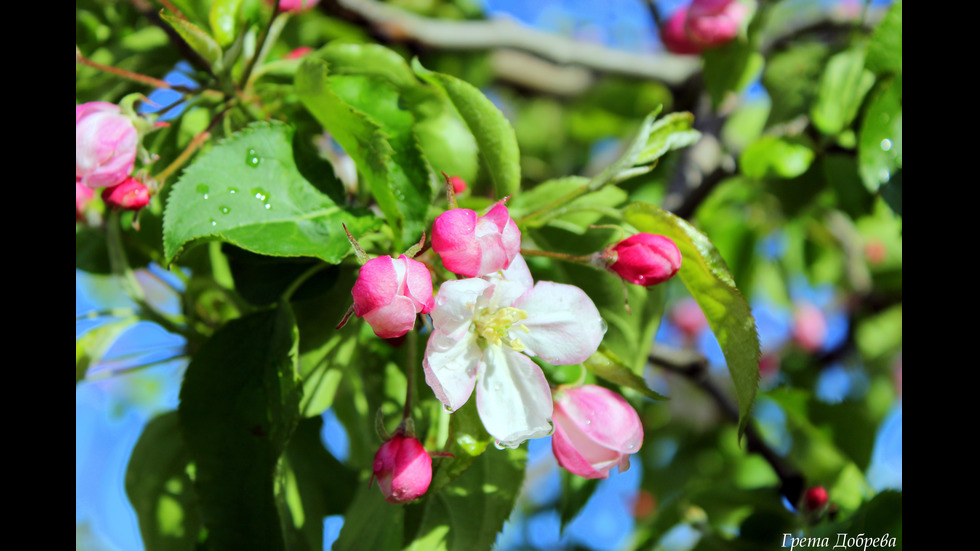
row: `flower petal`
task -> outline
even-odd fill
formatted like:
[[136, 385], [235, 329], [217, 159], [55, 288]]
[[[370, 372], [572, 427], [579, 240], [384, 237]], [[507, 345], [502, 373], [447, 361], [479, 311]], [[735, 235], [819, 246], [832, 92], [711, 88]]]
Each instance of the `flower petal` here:
[[567, 365], [582, 362], [595, 353], [606, 329], [595, 305], [585, 292], [575, 286], [550, 282], [538, 282], [533, 289], [523, 295], [514, 303], [515, 307], [525, 311], [529, 317], [521, 323], [527, 328], [526, 332], [516, 323], [510, 333], [512, 338], [520, 339], [525, 346], [525, 353], [534, 356], [539, 356], [550, 363], [558, 365]]
[[555, 433], [552, 438], [552, 444], [553, 452], [560, 465], [574, 474], [587, 478], [607, 478], [610, 469], [614, 466], [621, 463], [624, 454], [608, 448], [593, 440], [583, 432], [578, 424], [568, 419], [560, 409], [554, 411]]
[[395, 296], [389, 304], [366, 313], [363, 317], [380, 338], [394, 338], [404, 335], [414, 327], [417, 312], [414, 302], [409, 298], [402, 296]]
[[495, 437], [499, 446], [515, 448], [525, 440], [546, 436], [552, 432], [551, 418], [553, 410], [550, 389], [542, 371], [530, 358], [507, 347], [490, 345], [484, 352], [477, 389], [477, 404], [479, 415], [488, 433]]
[[557, 423], [560, 418], [564, 427], [575, 426], [582, 432], [584, 437], [605, 448], [628, 454], [636, 453], [640, 449], [643, 439], [643, 427], [638, 415], [632, 407], [620, 394], [596, 385], [585, 385], [556, 394], [555, 417]]
[[496, 308], [512, 306], [523, 294], [532, 289], [534, 285], [532, 277], [525, 261], [521, 255], [516, 255], [507, 269], [494, 272], [484, 277], [488, 281], [495, 287], [491, 302], [491, 307]]
[[445, 406], [454, 411], [466, 403], [472, 393], [476, 380], [478, 366], [481, 359], [482, 353], [472, 332], [467, 331], [456, 337], [434, 330], [427, 343], [423, 365], [426, 381], [437, 397]]
[[474, 278], [447, 281], [442, 284], [435, 298], [431, 314], [435, 329], [445, 334], [454, 334], [471, 325], [478, 303], [486, 300], [482, 298], [491, 284], [482, 279]]

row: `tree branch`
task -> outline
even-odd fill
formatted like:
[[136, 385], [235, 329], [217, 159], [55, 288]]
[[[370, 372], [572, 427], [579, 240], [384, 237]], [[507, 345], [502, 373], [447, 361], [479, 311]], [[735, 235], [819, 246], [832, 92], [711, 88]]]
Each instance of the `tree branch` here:
[[675, 85], [681, 83], [700, 69], [700, 61], [697, 57], [658, 53], [640, 54], [614, 49], [598, 44], [585, 42], [537, 30], [508, 19], [496, 19], [477, 21], [453, 21], [422, 17], [372, 0], [336, 0], [339, 7], [367, 23], [384, 38], [391, 41], [411, 40], [436, 48], [461, 50], [508, 49], [531, 53], [560, 64], [575, 65], [598, 71], [651, 79]]
[[[675, 349], [656, 344], [651, 351], [649, 358], [652, 363], [668, 371], [682, 376], [696, 385], [713, 399], [721, 412], [731, 421], [737, 424], [739, 416], [738, 408], [728, 395], [719, 388], [708, 376], [708, 362], [706, 358], [693, 351]], [[745, 434], [748, 451], [759, 454], [771, 467], [781, 481], [780, 493], [794, 505], [800, 502], [805, 486], [805, 480], [799, 472], [771, 449], [762, 439], [752, 423], [746, 426]]]

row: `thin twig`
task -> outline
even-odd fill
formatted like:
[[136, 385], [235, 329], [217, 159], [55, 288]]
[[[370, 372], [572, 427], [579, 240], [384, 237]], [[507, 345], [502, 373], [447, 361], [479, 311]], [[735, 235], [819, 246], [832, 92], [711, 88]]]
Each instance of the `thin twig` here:
[[76, 62], [129, 80], [157, 88], [162, 88], [177, 91], [186, 94], [192, 91], [186, 87], [181, 85], [173, 85], [163, 80], [122, 69], [106, 65], [87, 59], [76, 46]]
[[[693, 383], [710, 396], [724, 415], [731, 421], [737, 424], [739, 420], [739, 411], [732, 399], [715, 384], [707, 375], [708, 362], [705, 357], [693, 351], [679, 350], [656, 344], [651, 351], [649, 358], [652, 363], [668, 371], [682, 376]], [[799, 472], [771, 449], [763, 440], [750, 422], [746, 427], [745, 435], [748, 451], [759, 454], [766, 460], [781, 481], [781, 493], [792, 503], [798, 503], [805, 486], [805, 480]]]

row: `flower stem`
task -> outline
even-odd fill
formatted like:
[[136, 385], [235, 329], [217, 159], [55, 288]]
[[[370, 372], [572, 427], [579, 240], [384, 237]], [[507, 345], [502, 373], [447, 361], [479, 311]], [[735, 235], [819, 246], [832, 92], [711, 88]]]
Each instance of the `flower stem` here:
[[229, 108], [225, 108], [213, 118], [207, 129], [196, 135], [188, 145], [174, 161], [154, 177], [162, 186], [166, 179], [168, 177], [182, 167], [199, 147], [210, 137], [210, 133], [213, 128], [223, 117], [227, 112]]
[[594, 265], [594, 254], [588, 255], [578, 256], [555, 252], [538, 250], [521, 249], [521, 254], [525, 256], [537, 256], [551, 258], [571, 262], [590, 265]]
[[76, 61], [84, 65], [136, 82], [154, 87], [167, 89], [185, 93], [192, 92], [187, 87], [179, 85], [173, 85], [165, 81], [141, 74], [95, 62], [84, 57], [76, 45]]

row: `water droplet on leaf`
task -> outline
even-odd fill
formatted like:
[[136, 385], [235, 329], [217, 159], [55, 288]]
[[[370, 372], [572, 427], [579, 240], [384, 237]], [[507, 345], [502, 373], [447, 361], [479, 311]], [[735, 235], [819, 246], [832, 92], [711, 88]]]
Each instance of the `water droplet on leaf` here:
[[196, 188], [197, 193], [201, 194], [202, 196], [205, 200], [209, 198], [209, 186], [203, 184], [199, 184]]
[[246, 154], [246, 165], [250, 167], [255, 168], [259, 166], [261, 159], [255, 150], [250, 148]]
[[227, 214], [231, 211], [230, 210], [227, 206], [221, 206], [220, 209], [219, 209], [222, 214]]

